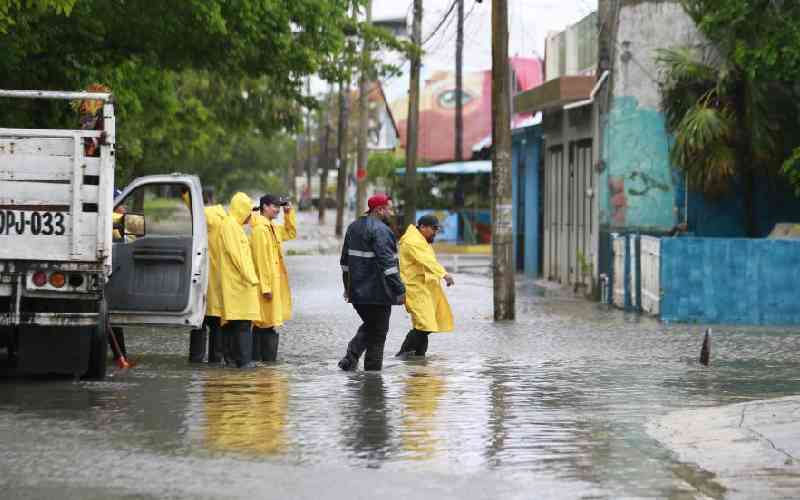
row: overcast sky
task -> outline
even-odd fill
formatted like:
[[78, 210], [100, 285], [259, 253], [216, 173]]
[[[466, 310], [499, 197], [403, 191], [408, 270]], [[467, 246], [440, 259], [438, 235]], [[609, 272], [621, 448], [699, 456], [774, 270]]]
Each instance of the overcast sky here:
[[[548, 32], [563, 30], [597, 9], [597, 0], [508, 0], [509, 10], [509, 54], [523, 56], [544, 55], [544, 41]], [[453, 0], [423, 0], [423, 40], [428, 40], [424, 47], [422, 75], [423, 79], [434, 70], [454, 70], [456, 26], [455, 11], [436, 33], [431, 34], [441, 22]], [[471, 0], [465, 0], [465, 26], [464, 71], [486, 70], [491, 68], [491, 0], [485, 0], [481, 3]], [[373, 0], [373, 19], [377, 20], [405, 16], [410, 27], [413, 0]], [[383, 82], [385, 91], [390, 102], [408, 92], [408, 65], [397, 56], [383, 54], [384, 57], [397, 64], [404, 64], [404, 75]], [[323, 82], [316, 80], [312, 83], [312, 93], [323, 93], [329, 87]]]
[[[509, 10], [509, 55], [529, 56], [535, 55], [543, 56], [545, 38], [548, 32], [562, 30], [597, 9], [597, 0], [508, 0]], [[465, 26], [464, 63], [465, 71], [491, 69], [491, 0], [478, 3], [473, 0], [465, 0]], [[423, 61], [423, 78], [433, 70], [454, 70], [456, 26], [455, 11], [451, 16], [424, 46], [426, 52]], [[454, 0], [423, 0], [423, 40], [429, 39]], [[373, 0], [373, 19], [407, 16], [410, 26], [412, 0]], [[385, 82], [387, 97], [390, 101], [407, 89], [407, 74], [390, 82]]]

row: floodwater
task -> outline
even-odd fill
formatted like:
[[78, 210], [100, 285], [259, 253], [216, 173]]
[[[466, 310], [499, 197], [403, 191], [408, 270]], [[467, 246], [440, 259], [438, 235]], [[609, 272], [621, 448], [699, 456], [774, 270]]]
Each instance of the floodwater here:
[[432, 335], [427, 359], [397, 362], [393, 356], [410, 324], [402, 308], [394, 308], [383, 373], [342, 372], [335, 366], [358, 323], [353, 309], [342, 301], [336, 257], [289, 256], [296, 318], [282, 328], [279, 362], [247, 371], [187, 364], [188, 334], [184, 331], [129, 329], [126, 334], [130, 355], [139, 365], [99, 383], [55, 378], [0, 381], [0, 485], [4, 498], [398, 498], [690, 498], [725, 497], [709, 475], [678, 462], [644, 431], [646, 420], [678, 409], [709, 406], [800, 393], [800, 335], [795, 331], [716, 327], [712, 343], [712, 366], [698, 365], [703, 327], [666, 324], [572, 298], [542, 295], [527, 283], [520, 283], [516, 322], [496, 324], [491, 321], [491, 282], [484, 276], [461, 274], [448, 294], [456, 317], [456, 333]]

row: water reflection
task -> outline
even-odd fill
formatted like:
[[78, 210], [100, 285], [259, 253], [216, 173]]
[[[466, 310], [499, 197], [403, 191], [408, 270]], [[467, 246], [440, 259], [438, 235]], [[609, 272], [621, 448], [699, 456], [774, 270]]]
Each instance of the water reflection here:
[[[221, 463], [213, 455], [244, 454], [261, 473], [263, 462], [347, 470], [382, 466], [404, 481], [395, 471], [501, 478], [533, 478], [542, 497], [548, 496], [540, 481], [553, 481], [564, 499], [592, 495], [599, 498], [681, 498], [685, 474], [677, 473], [669, 453], [645, 433], [645, 422], [674, 410], [730, 403], [743, 399], [778, 396], [800, 392], [800, 337], [794, 332], [761, 332], [745, 329], [715, 329], [710, 368], [696, 363], [704, 328], [663, 324], [589, 306], [585, 302], [548, 297], [522, 298], [530, 310], [512, 323], [491, 322], [490, 289], [467, 284], [450, 292], [459, 321], [459, 335], [437, 337], [437, 350], [425, 362], [387, 360], [384, 373], [341, 373], [336, 366], [338, 350], [353, 335], [353, 310], [330, 305], [330, 298], [339, 294], [338, 261], [307, 260], [308, 269], [292, 275], [300, 304], [297, 319], [285, 326], [284, 363], [247, 372], [186, 365], [186, 337], [157, 329], [131, 330], [131, 348], [140, 362], [136, 369], [102, 382], [77, 382], [60, 380], [0, 382], [0, 438], [43, 469], [57, 471], [63, 464], [49, 462], [49, 448], [64, 451], [70, 461], [75, 449], [93, 457], [96, 449], [117, 450], [124, 461], [132, 450], [167, 457], [187, 457], [196, 476], [213, 476]], [[405, 335], [407, 318], [393, 314], [392, 331]]]
[[350, 377], [346, 386], [349, 397], [344, 399], [342, 430], [342, 443], [348, 449], [358, 458], [366, 461], [369, 467], [380, 467], [381, 462], [386, 458], [390, 450], [391, 429], [390, 425], [385, 382], [381, 373], [365, 372]]
[[509, 377], [500, 367], [489, 364], [485, 369], [489, 379], [488, 397], [489, 401], [488, 437], [485, 441], [486, 445], [484, 453], [489, 467], [497, 467], [502, 464], [499, 455], [504, 451], [507, 432], [506, 423], [510, 401], [510, 397], [508, 385]]
[[212, 450], [235, 451], [259, 455], [271, 455], [284, 453], [287, 445], [286, 427], [287, 419], [288, 383], [285, 375], [276, 369], [259, 369], [251, 372], [221, 371], [210, 376], [204, 385], [204, 396], [206, 420], [204, 440], [205, 446]]
[[408, 452], [406, 458], [413, 460], [424, 460], [433, 458], [444, 445], [438, 437], [437, 418], [439, 411], [440, 401], [447, 391], [445, 377], [435, 369], [424, 366], [406, 376], [404, 386], [401, 440], [403, 449]]

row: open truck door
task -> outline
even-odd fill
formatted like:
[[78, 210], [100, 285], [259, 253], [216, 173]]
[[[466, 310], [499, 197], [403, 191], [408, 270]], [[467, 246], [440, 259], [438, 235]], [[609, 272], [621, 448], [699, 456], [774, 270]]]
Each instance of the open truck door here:
[[195, 176], [174, 174], [149, 176], [136, 179], [114, 201], [112, 258], [111, 273], [105, 291], [111, 325], [136, 325], [200, 327], [205, 311], [208, 274], [207, 233], [200, 180]]

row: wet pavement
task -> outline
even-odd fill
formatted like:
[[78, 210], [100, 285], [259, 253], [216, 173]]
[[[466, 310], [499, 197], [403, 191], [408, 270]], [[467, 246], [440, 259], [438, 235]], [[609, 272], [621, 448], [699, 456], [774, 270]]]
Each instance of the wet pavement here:
[[456, 286], [448, 290], [457, 325], [455, 333], [432, 335], [428, 359], [402, 362], [392, 358], [410, 325], [402, 308], [394, 308], [383, 373], [341, 372], [335, 365], [358, 324], [356, 313], [342, 299], [337, 256], [287, 256], [294, 295], [295, 318], [281, 329], [279, 362], [247, 371], [187, 364], [188, 335], [185, 331], [130, 329], [125, 336], [138, 367], [100, 382], [46, 379], [0, 381], [0, 486], [3, 498], [587, 498], [734, 498], [738, 495], [705, 470], [684, 462], [647, 432], [647, 423], [678, 410], [693, 410], [800, 393], [800, 337], [795, 330], [716, 328], [710, 369], [697, 364], [703, 327], [670, 325], [563, 296], [545, 295], [531, 283], [520, 282], [516, 323], [492, 323], [491, 280], [476, 274], [456, 274]]

